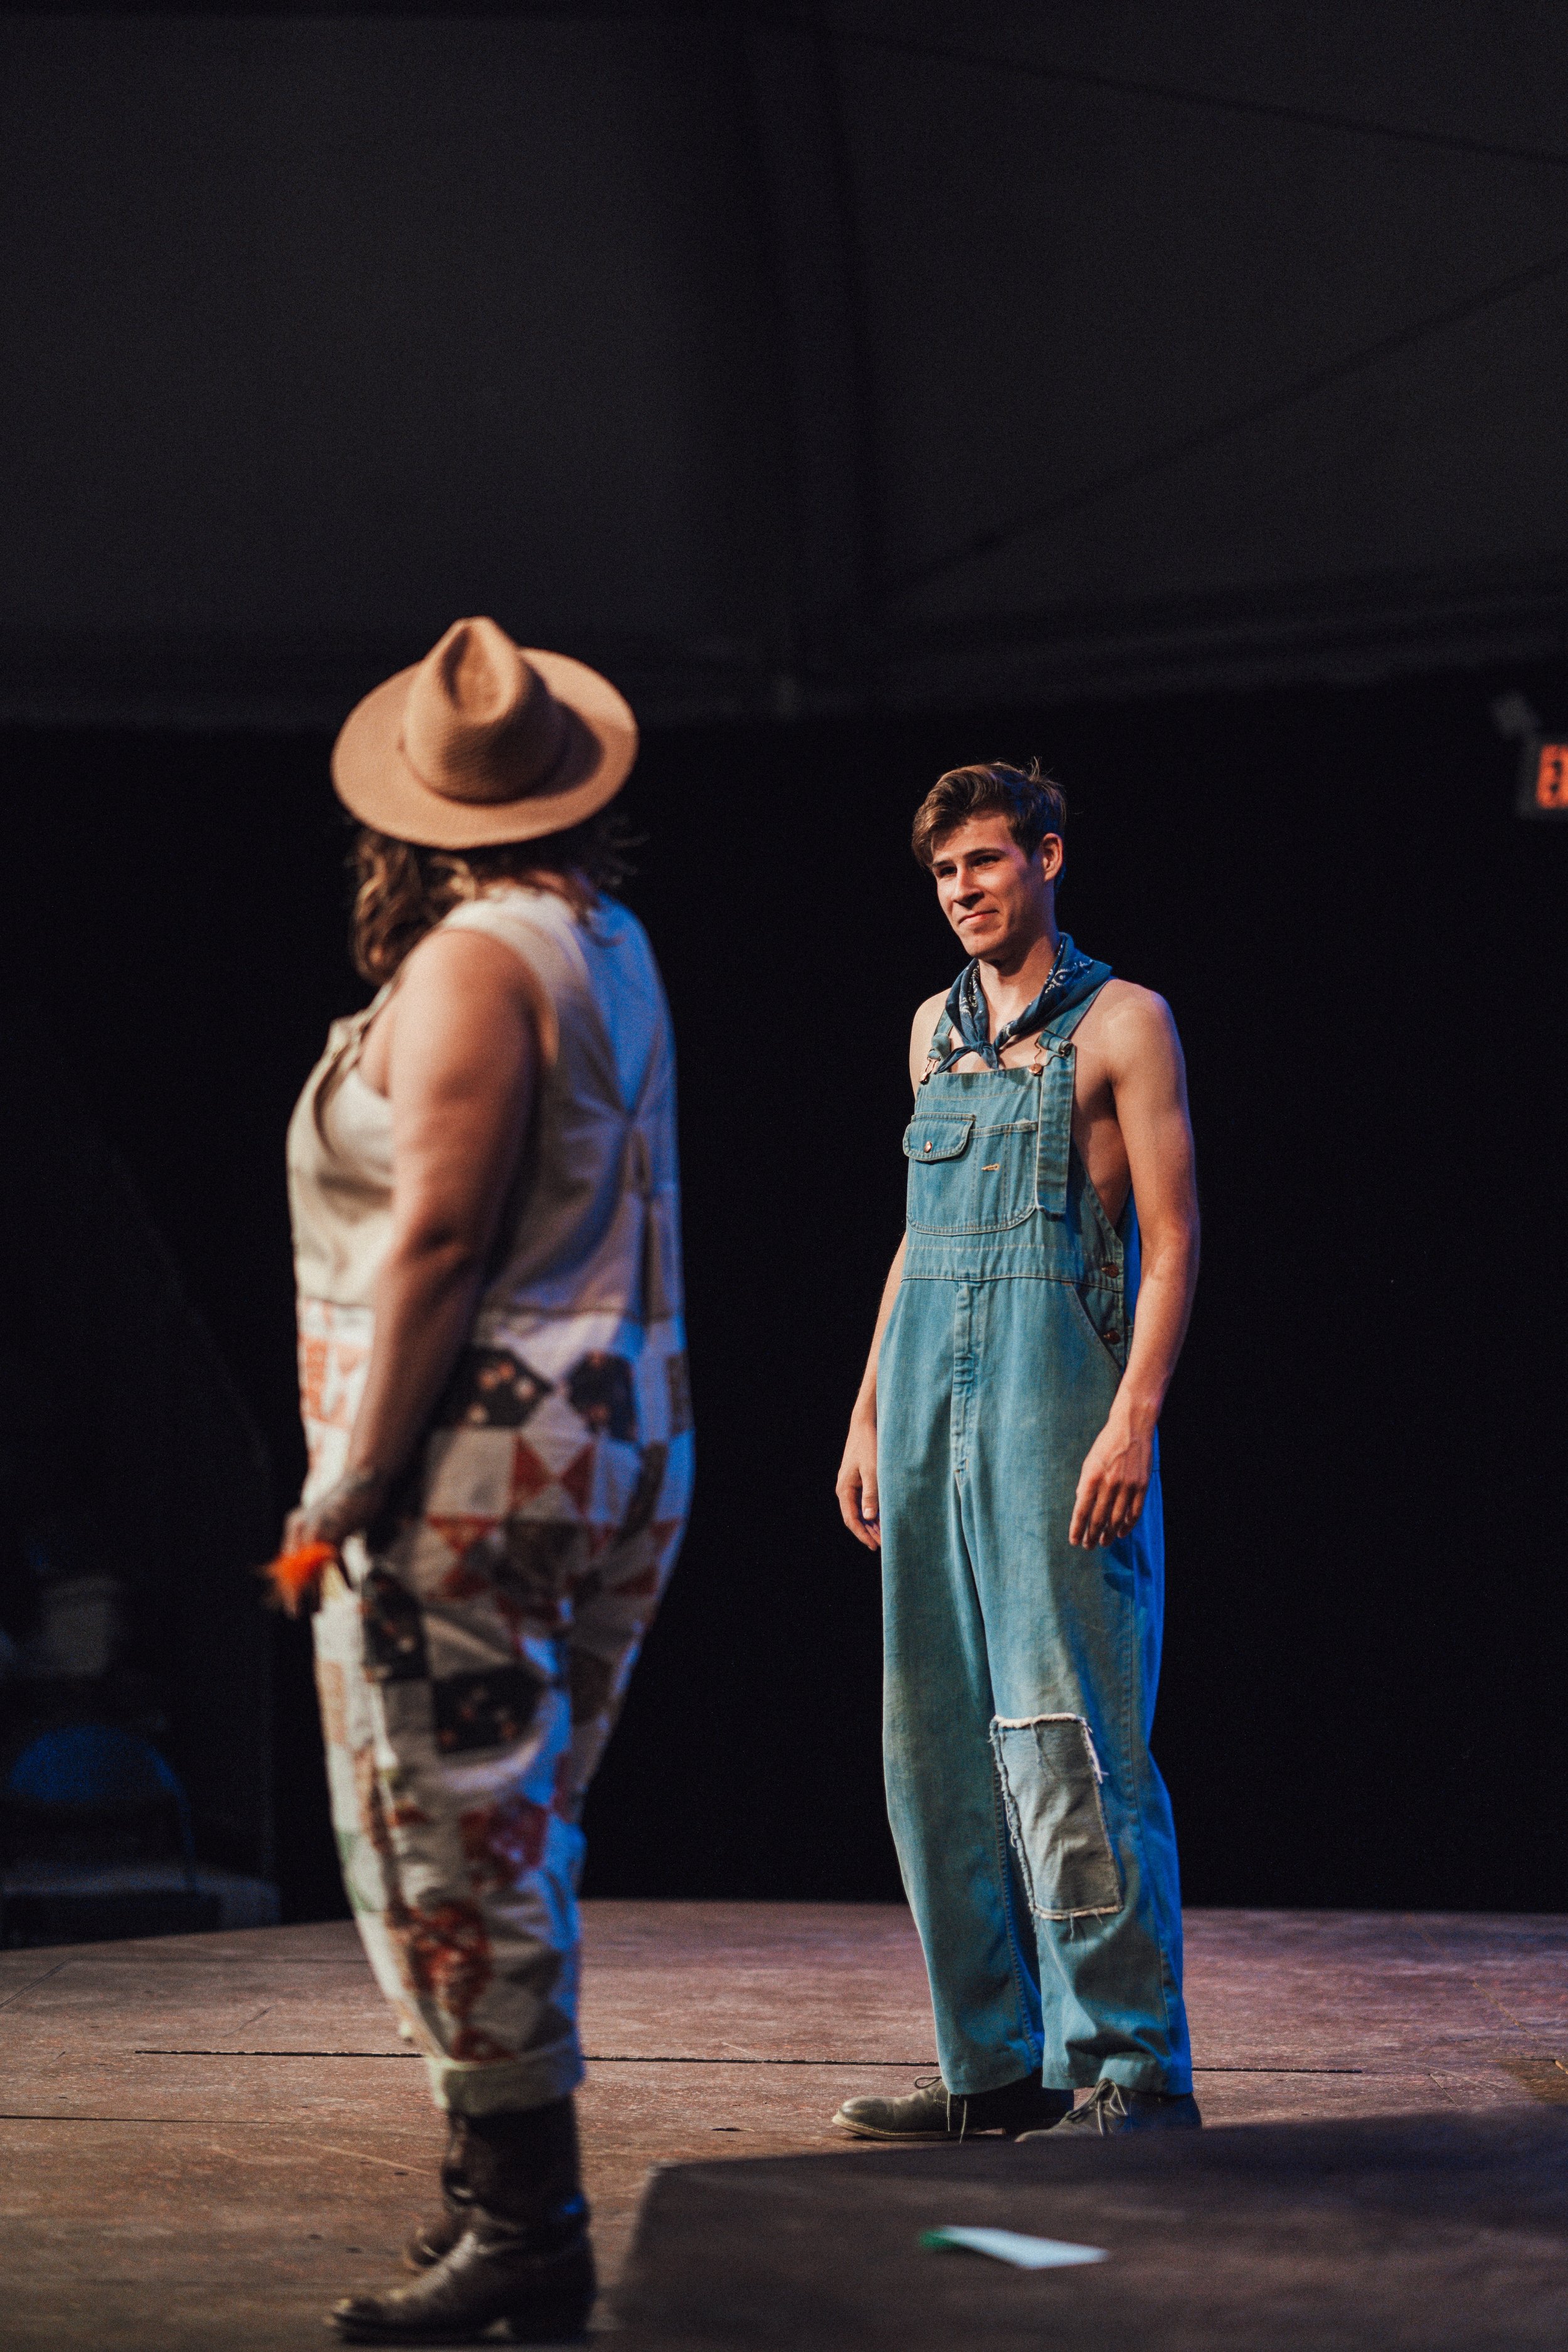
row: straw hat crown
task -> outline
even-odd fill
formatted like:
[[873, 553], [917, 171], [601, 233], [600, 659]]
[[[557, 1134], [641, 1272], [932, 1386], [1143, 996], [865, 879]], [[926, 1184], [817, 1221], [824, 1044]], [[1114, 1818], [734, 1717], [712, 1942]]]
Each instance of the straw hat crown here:
[[333, 751], [334, 788], [353, 814], [378, 830], [423, 845], [458, 848], [531, 839], [578, 824], [607, 803], [623, 783], [636, 756], [637, 731], [629, 708], [610, 683], [571, 657], [520, 646], [490, 618], [456, 621], [420, 663], [385, 681], [350, 713]]

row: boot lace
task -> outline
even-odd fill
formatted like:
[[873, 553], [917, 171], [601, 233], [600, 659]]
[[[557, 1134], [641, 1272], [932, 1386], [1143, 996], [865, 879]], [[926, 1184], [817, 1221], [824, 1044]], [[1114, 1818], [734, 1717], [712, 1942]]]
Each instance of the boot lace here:
[[1094, 2086], [1088, 2099], [1078, 2106], [1065, 2121], [1076, 2128], [1100, 2136], [1110, 2136], [1116, 2125], [1131, 2113], [1121, 2085], [1110, 2078], [1101, 2078]]
[[[952, 2112], [955, 2097], [948, 2089], [942, 2075], [939, 2072], [914, 2079], [916, 2091], [934, 2093], [942, 2091], [945, 2103], [945, 2129], [952, 2131]], [[963, 2140], [966, 2130], [968, 2100], [960, 2096], [958, 2101], [961, 2110], [959, 2139]]]

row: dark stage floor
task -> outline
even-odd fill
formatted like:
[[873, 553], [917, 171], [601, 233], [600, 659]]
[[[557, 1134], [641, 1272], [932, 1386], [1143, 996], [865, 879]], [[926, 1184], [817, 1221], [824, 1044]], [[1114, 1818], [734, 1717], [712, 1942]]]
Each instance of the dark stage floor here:
[[[15, 2352], [68, 2346], [100, 2352], [276, 2352], [323, 2344], [320, 2313], [337, 2294], [391, 2273], [401, 2238], [426, 2201], [440, 2137], [418, 2063], [401, 2051], [346, 1925], [0, 1954], [0, 2210], [5, 2342]], [[826, 2119], [846, 2093], [895, 2084], [931, 2063], [931, 2026], [918, 1947], [903, 1911], [874, 1906], [602, 1903], [587, 1906], [586, 2043], [592, 2061], [582, 2112], [605, 2272], [616, 2275], [652, 2163], [847, 2149]], [[1201, 2100], [1210, 2122], [1327, 2120], [1437, 2112], [1542, 2115], [1542, 2104], [1568, 2105], [1568, 1918], [1204, 1912], [1189, 1915], [1189, 1982]]]

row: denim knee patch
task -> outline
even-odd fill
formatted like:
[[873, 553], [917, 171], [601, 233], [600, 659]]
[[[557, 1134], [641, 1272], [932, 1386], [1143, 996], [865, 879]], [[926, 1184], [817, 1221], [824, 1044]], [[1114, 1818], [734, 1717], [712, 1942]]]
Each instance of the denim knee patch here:
[[994, 1719], [990, 1734], [1009, 1826], [1031, 1911], [1039, 1917], [1052, 1920], [1113, 1914], [1122, 1907], [1123, 1892], [1100, 1798], [1100, 1770], [1087, 1720], [1073, 1715], [1051, 1715], [1019, 1720]]

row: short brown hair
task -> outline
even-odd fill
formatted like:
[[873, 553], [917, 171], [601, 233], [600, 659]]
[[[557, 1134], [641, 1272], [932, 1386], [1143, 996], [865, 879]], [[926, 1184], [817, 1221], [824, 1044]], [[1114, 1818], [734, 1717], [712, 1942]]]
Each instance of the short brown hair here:
[[358, 831], [350, 860], [356, 883], [350, 940], [355, 967], [365, 979], [380, 984], [391, 978], [414, 946], [456, 906], [509, 880], [554, 889], [581, 921], [590, 919], [602, 893], [616, 888], [631, 870], [628, 853], [636, 842], [618, 812], [605, 810], [570, 830], [530, 841], [458, 852], [417, 846], [363, 825]]
[[974, 816], [994, 812], [1005, 815], [1013, 840], [1026, 856], [1032, 856], [1047, 835], [1065, 835], [1067, 803], [1060, 787], [1033, 760], [1027, 771], [999, 761], [963, 766], [944, 773], [923, 799], [914, 819], [910, 846], [918, 861], [929, 869], [932, 865], [938, 840]]

